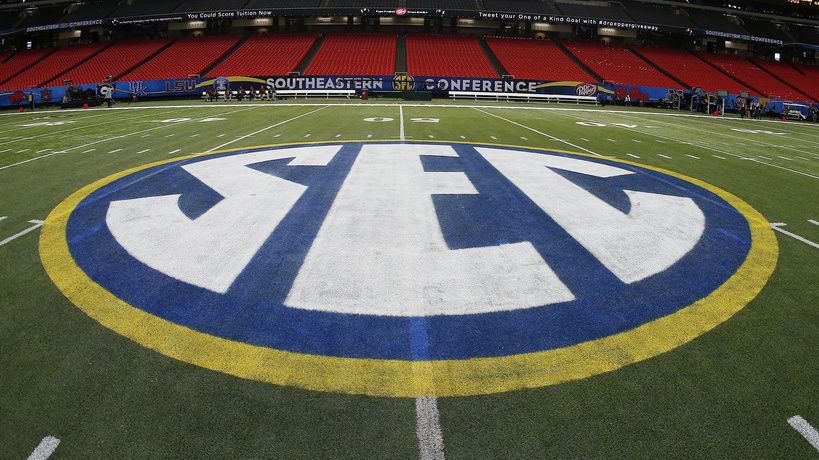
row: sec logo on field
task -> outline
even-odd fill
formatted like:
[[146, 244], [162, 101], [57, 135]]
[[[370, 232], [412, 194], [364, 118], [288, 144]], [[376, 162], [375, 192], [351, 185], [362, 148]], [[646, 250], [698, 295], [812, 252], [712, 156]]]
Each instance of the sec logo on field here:
[[239, 377], [317, 390], [390, 396], [481, 394], [554, 384], [610, 371], [670, 350], [722, 323], [756, 296], [776, 265], [776, 241], [764, 218], [738, 198], [703, 182], [644, 166], [566, 152], [467, 144], [375, 142], [311, 144], [256, 148], [168, 160], [125, 171], [85, 187], [61, 203], [47, 219], [41, 238], [41, 257], [51, 278], [72, 302], [103, 325], [167, 356]]

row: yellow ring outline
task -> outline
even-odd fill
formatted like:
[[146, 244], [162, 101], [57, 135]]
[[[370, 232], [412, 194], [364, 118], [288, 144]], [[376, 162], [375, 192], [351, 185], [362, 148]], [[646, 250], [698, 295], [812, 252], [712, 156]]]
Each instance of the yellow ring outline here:
[[[699, 180], [659, 168], [607, 157], [611, 160], [644, 168], [682, 179], [714, 193], [736, 208], [747, 219], [752, 239], [750, 251], [737, 271], [719, 287], [707, 296], [673, 313], [620, 333], [562, 348], [500, 357], [426, 361], [349, 358], [305, 354], [251, 345], [206, 334], [152, 315], [123, 301], [88, 277], [73, 259], [67, 243], [66, 228], [69, 217], [77, 205], [95, 190], [120, 178], [148, 168], [199, 156], [258, 148], [313, 144], [334, 144], [330, 142], [307, 142], [294, 144], [266, 145], [184, 156], [150, 163], [114, 174], [86, 186], [69, 196], [50, 213], [42, 227], [39, 249], [42, 262], [51, 279], [67, 298], [90, 317], [111, 330], [161, 354], [194, 365], [246, 379], [313, 390], [388, 397], [463, 396], [496, 393], [551, 385], [584, 378], [607, 372], [662, 354], [690, 341], [727, 320], [753, 299], [762, 289], [775, 268], [778, 255], [777, 241], [766, 219], [748, 204], [732, 194]], [[563, 153], [593, 157], [584, 153], [499, 144], [475, 144]], [[358, 140], [344, 142], [397, 142], [393, 140]], [[474, 144], [468, 142], [436, 141], [448, 144]]]

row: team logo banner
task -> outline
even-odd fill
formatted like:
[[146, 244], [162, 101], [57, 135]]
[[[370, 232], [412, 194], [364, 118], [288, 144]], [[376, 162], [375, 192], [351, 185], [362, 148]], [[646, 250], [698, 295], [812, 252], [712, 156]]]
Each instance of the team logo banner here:
[[318, 390], [391, 396], [481, 394], [554, 384], [610, 371], [669, 350], [711, 329], [747, 304], [762, 287], [776, 264], [776, 242], [765, 219], [745, 203], [720, 189], [674, 174], [586, 155], [485, 145], [377, 142], [279, 146], [195, 156], [147, 165], [106, 178], [77, 192], [56, 208], [45, 223], [40, 250], [48, 274], [71, 301], [103, 325], [167, 356], [240, 377]]

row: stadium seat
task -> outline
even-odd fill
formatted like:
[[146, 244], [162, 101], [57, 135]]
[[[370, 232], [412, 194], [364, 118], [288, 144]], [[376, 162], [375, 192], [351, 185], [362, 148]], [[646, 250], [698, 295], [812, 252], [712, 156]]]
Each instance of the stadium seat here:
[[122, 77], [121, 80], [139, 80], [185, 78], [191, 75], [200, 74], [235, 45], [240, 37], [232, 36], [188, 38], [178, 40], [155, 57]]
[[726, 90], [735, 94], [747, 89], [740, 83], [716, 69], [689, 52], [684, 50], [665, 48], [635, 47], [637, 51], [658, 66], [673, 75], [678, 79], [684, 82], [690, 87], [699, 87], [706, 91]]
[[396, 45], [397, 41], [395, 35], [382, 35], [354, 34], [352, 35], [328, 35], [312, 60], [305, 73], [309, 75], [362, 75], [381, 76], [394, 74], [395, 68]]
[[795, 99], [804, 99], [806, 96], [808, 101], [819, 102], [819, 75], [812, 76], [800, 71], [795, 67], [787, 63], [767, 61], [753, 58], [752, 62], [771, 73], [784, 82], [798, 89], [800, 93], [792, 97]]
[[[7, 61], [0, 63], [0, 82], [4, 82], [19, 72], [32, 65], [54, 50], [52, 49], [35, 49], [33, 50], [20, 51], [14, 54]], [[18, 89], [16, 88], [11, 88], [5, 85], [0, 87], [1, 88]]]
[[424, 76], [499, 78], [498, 73], [487, 57], [477, 38], [473, 37], [449, 36], [437, 36], [415, 35], [409, 34], [406, 39], [407, 69], [411, 75]]
[[18, 75], [0, 86], [3, 89], [21, 89], [41, 86], [47, 82], [57, 77], [68, 69], [82, 62], [99, 51], [107, 45], [103, 44], [92, 44], [88, 45], [76, 45], [58, 49], [43, 59], [27, 68], [26, 71]]
[[255, 36], [251, 37], [215, 68], [208, 72], [208, 76], [214, 77], [223, 76], [276, 76], [285, 75], [295, 70], [308, 52], [316, 39], [316, 35], [276, 35], [272, 36]]
[[665, 88], [678, 88], [682, 86], [643, 60], [629, 49], [620, 46], [583, 42], [567, 42], [565, 47], [581, 61], [604, 79], [624, 84]]
[[710, 62], [724, 71], [762, 93], [760, 95], [787, 99], [804, 100], [806, 96], [794, 90], [779, 80], [763, 70], [744, 57], [728, 55], [717, 55], [713, 54], [699, 53], [700, 57]]
[[552, 41], [510, 38], [488, 37], [487, 42], [495, 55], [509, 74], [519, 79], [592, 82], [596, 80], [570, 58]]
[[78, 84], [95, 83], [103, 81], [109, 76], [117, 77], [132, 68], [167, 44], [168, 40], [144, 40], [142, 41], [128, 41], [116, 43], [65, 74], [49, 82], [52, 86], [62, 84], [62, 80], [67, 79], [72, 80], [72, 84]]

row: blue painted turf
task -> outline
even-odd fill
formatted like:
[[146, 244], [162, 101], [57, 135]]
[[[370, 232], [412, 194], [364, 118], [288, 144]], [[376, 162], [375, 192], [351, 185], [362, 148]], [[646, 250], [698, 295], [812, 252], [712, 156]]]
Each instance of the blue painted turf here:
[[80, 267], [95, 281], [130, 304], [168, 320], [216, 336], [289, 351], [334, 356], [422, 360], [498, 356], [558, 348], [621, 332], [676, 311], [709, 294], [733, 274], [750, 250], [750, 232], [744, 217], [715, 194], [679, 179], [648, 170], [592, 158], [587, 159], [627, 168], [639, 174], [604, 179], [566, 172], [559, 173], [621, 211], [629, 212], [625, 189], [691, 197], [706, 215], [706, 231], [697, 246], [669, 270], [632, 285], [623, 284], [470, 146], [455, 145], [459, 158], [423, 157], [425, 171], [464, 171], [480, 193], [476, 195], [435, 195], [433, 199], [444, 236], [451, 249], [530, 241], [575, 295], [576, 301], [516, 311], [475, 315], [410, 318], [339, 314], [286, 308], [282, 304], [317, 233], [362, 144], [346, 144], [328, 167], [287, 166], [288, 160], [278, 160], [252, 166], [258, 170], [310, 187], [252, 260], [227, 293], [223, 295], [178, 282], [134, 260], [117, 244], [104, 223], [110, 201], [181, 193], [180, 206], [187, 217], [198, 217], [222, 198], [182, 169], [183, 163], [207, 160], [214, 156], [187, 160], [144, 170], [108, 184], [88, 196], [71, 215], [67, 231], [70, 250]]

